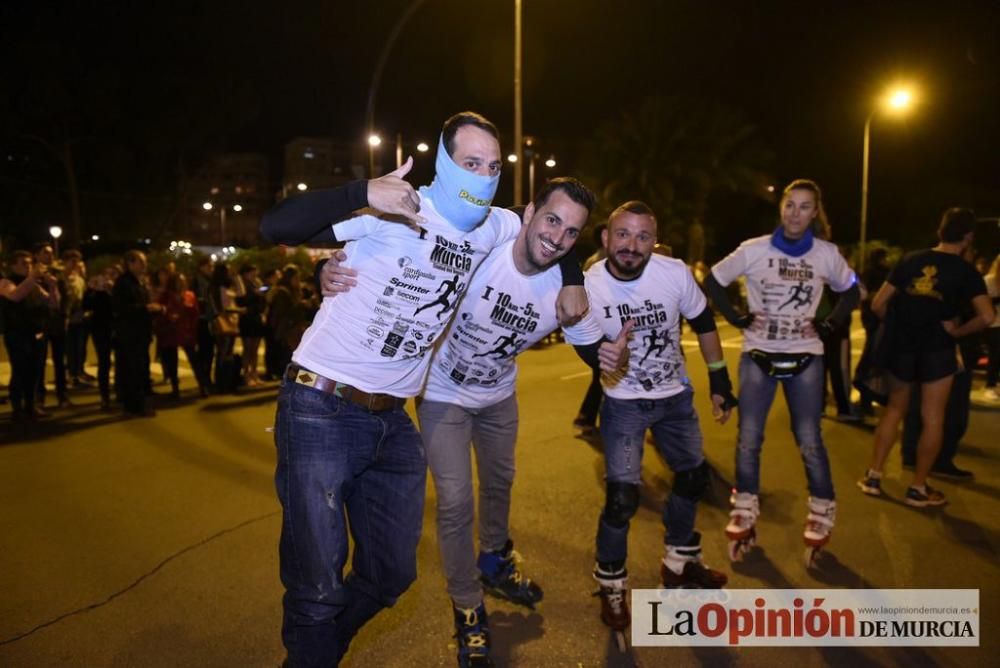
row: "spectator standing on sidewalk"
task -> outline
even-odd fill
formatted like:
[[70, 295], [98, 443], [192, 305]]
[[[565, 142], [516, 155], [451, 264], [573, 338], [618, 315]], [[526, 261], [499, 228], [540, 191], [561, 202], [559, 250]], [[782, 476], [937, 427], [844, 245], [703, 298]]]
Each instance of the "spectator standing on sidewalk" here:
[[147, 263], [145, 254], [137, 250], [130, 250], [124, 254], [125, 272], [115, 283], [112, 292], [117, 349], [115, 357], [116, 369], [116, 382], [125, 413], [134, 416], [151, 416], [155, 413], [146, 406], [150, 363], [149, 350], [152, 339], [152, 316], [163, 311], [161, 304], [152, 303], [145, 281]]
[[55, 280], [51, 275], [33, 270], [33, 256], [26, 251], [14, 251], [8, 274], [0, 280], [0, 306], [3, 310], [4, 332], [4, 341], [11, 364], [10, 396], [14, 420], [35, 420], [47, 415], [36, 403], [36, 392], [39, 380], [38, 375], [43, 367], [45, 341], [43, 332], [50, 308], [56, 305], [58, 294], [55, 288]]
[[56, 265], [52, 246], [46, 243], [36, 244], [34, 260], [35, 271], [48, 274], [55, 280], [51, 288], [57, 292], [56, 298], [51, 302], [44, 329], [46, 345], [43, 349], [37, 392], [39, 406], [44, 406], [47, 390], [45, 378], [47, 348], [51, 347], [58, 408], [70, 406], [67, 392], [66, 351], [67, 316], [65, 300], [66, 287], [61, 268]]
[[259, 386], [261, 381], [258, 375], [258, 355], [261, 339], [265, 336], [264, 315], [267, 304], [261, 281], [257, 278], [258, 268], [251, 264], [243, 264], [240, 269], [240, 282], [241, 293], [236, 302], [246, 310], [239, 316], [239, 329], [242, 342], [243, 377], [247, 386], [252, 387]]
[[198, 363], [204, 383], [203, 387], [205, 391], [212, 387], [212, 371], [215, 346], [215, 340], [210, 328], [210, 323], [217, 313], [214, 309], [214, 303], [210, 296], [212, 292], [212, 275], [213, 267], [212, 260], [208, 257], [202, 257], [197, 261], [196, 271], [191, 283], [191, 289], [196, 296], [199, 310], [199, 318], [197, 332], [197, 341]]
[[98, 371], [97, 378], [101, 402], [101, 409], [107, 411], [111, 409], [110, 374], [113, 347], [114, 319], [112, 289], [121, 272], [117, 265], [111, 265], [105, 269], [103, 273], [90, 279], [83, 301], [83, 305], [97, 357]]

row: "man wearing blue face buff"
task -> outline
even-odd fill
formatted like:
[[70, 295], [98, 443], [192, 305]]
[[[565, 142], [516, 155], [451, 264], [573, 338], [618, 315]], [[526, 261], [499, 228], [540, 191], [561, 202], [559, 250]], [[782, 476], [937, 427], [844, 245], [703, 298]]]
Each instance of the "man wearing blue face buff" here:
[[[353, 291], [325, 301], [294, 355], [279, 393], [275, 435], [278, 457], [275, 485], [284, 511], [279, 553], [284, 594], [283, 638], [290, 666], [337, 665], [358, 629], [384, 607], [392, 605], [416, 576], [416, 548], [421, 531], [427, 461], [419, 434], [403, 409], [406, 398], [419, 393], [428, 370], [433, 346], [453, 316], [454, 307], [478, 265], [492, 249], [517, 236], [521, 220], [514, 213], [490, 206], [498, 184], [501, 163], [498, 133], [492, 123], [478, 114], [466, 111], [447, 120], [439, 143], [434, 183], [414, 193], [402, 180], [407, 166], [387, 176], [333, 190], [308, 193], [282, 202], [262, 219], [262, 234], [274, 242], [299, 243], [312, 239], [347, 241], [348, 266], [360, 271]], [[419, 225], [406, 226], [384, 215], [346, 215], [367, 205], [380, 206]], [[581, 287], [562, 297], [564, 309], [582, 314], [585, 295]], [[443, 281], [454, 281], [455, 293], [446, 308], [424, 308], [440, 299]], [[351, 573], [343, 577], [348, 549], [347, 526], [355, 542]]]

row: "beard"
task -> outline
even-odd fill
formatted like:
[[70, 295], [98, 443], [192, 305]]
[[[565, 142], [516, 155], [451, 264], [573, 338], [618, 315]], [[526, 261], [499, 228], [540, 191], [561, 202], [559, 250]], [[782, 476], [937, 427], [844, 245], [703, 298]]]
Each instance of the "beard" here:
[[608, 255], [608, 261], [622, 276], [631, 278], [640, 275], [649, 261], [651, 255], [645, 256], [638, 254], [628, 256], [628, 258], [634, 262], [631, 266], [624, 264], [617, 253]]

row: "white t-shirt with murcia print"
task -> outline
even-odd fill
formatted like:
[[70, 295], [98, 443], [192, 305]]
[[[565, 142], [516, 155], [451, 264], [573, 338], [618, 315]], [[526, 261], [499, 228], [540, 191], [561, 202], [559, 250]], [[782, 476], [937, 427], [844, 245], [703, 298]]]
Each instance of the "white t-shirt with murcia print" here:
[[786, 254], [771, 244], [771, 234], [745, 241], [728, 256], [713, 266], [712, 273], [721, 285], [727, 286], [741, 275], [746, 275], [748, 310], [766, 319], [766, 327], [761, 334], [750, 328], [743, 330], [743, 351], [758, 349], [766, 352], [823, 354], [823, 343], [817, 336], [803, 337], [802, 327], [815, 315], [825, 283], [836, 292], [846, 291], [856, 280], [855, 275], [841, 255], [835, 244], [815, 238], [811, 250], [796, 258]]
[[629, 343], [630, 357], [626, 370], [613, 374], [602, 374], [602, 384], [607, 395], [617, 399], [655, 399], [669, 397], [679, 393], [689, 386], [680, 339], [680, 317], [694, 318], [706, 308], [706, 300], [689, 269], [682, 261], [653, 254], [639, 278], [626, 281], [615, 278], [609, 271], [606, 260], [598, 261], [585, 273], [585, 283], [592, 311], [606, 337], [615, 340], [626, 320], [633, 319], [634, 325]]
[[404, 224], [364, 214], [334, 224], [333, 228], [339, 240], [349, 241], [344, 249], [348, 259], [344, 264], [358, 270], [357, 285], [348, 292], [324, 299], [319, 311], [293, 355], [294, 363], [327, 377], [356, 387], [364, 391], [384, 393], [399, 397], [414, 397], [423, 386], [434, 345], [454, 315], [456, 306], [469, 285], [473, 272], [494, 248], [517, 235], [522, 221], [515, 213], [494, 207], [485, 221], [467, 234], [459, 231], [442, 218], [429, 198], [421, 196], [421, 214], [425, 221], [419, 233]]
[[[492, 405], [510, 396], [515, 390], [517, 374], [516, 356], [558, 328], [555, 304], [562, 285], [562, 274], [558, 264], [532, 276], [521, 275], [513, 262], [514, 239], [492, 252], [476, 272], [446, 337], [434, 355], [423, 396], [427, 400], [451, 403], [474, 409]], [[589, 312], [578, 324], [564, 329], [565, 340], [570, 344], [585, 345], [600, 341], [604, 335]]]

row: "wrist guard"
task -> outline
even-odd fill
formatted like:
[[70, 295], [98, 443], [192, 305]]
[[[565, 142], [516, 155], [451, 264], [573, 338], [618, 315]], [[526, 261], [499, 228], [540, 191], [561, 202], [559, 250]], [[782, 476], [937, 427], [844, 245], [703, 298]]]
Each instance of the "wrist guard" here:
[[732, 391], [732, 385], [727, 368], [722, 368], [709, 372], [709, 380], [710, 394], [723, 397], [724, 401], [722, 406], [724, 410], [738, 406], [738, 402]]

